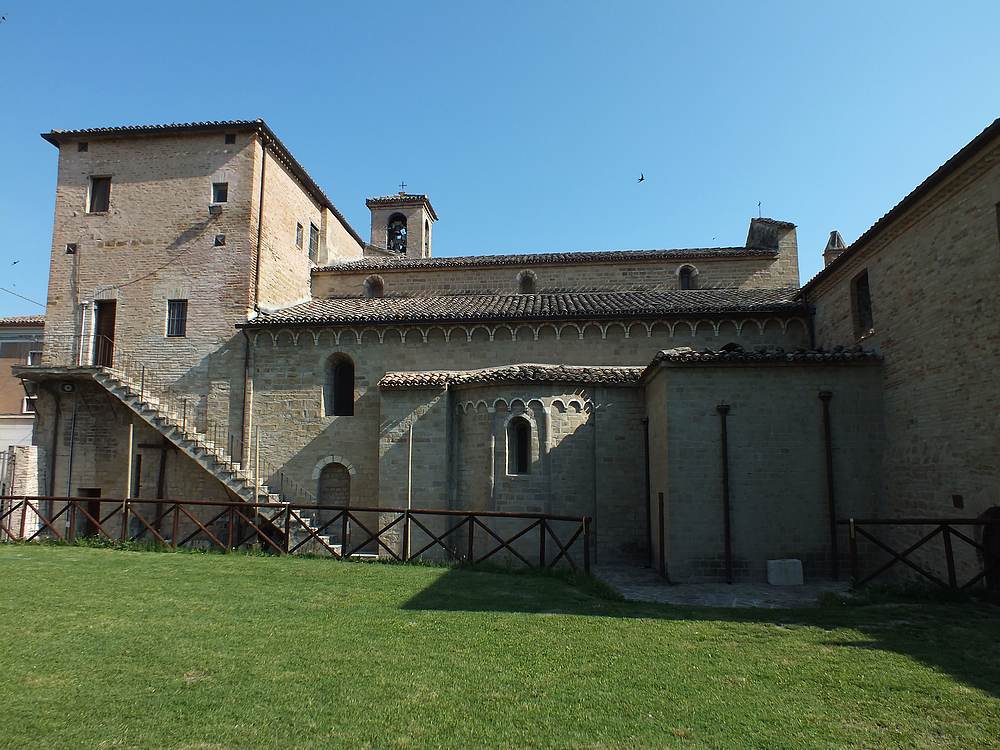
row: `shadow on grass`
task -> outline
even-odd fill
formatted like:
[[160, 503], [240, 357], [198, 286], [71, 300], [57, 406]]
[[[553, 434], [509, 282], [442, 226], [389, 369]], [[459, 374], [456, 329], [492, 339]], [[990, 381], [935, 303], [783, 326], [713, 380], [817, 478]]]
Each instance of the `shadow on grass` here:
[[[673, 621], [747, 623], [791, 627], [809, 627], [829, 631], [831, 638], [822, 644], [835, 648], [880, 650], [904, 655], [995, 697], [1000, 697], [1000, 606], [969, 599], [954, 603], [936, 596], [893, 600], [889, 593], [853, 604], [827, 597], [820, 607], [804, 609], [731, 609], [682, 606], [624, 601], [605, 585], [591, 578], [556, 573], [546, 574], [459, 568], [450, 570], [403, 605], [403, 609], [416, 610], [558, 614], [589, 617], [638, 618]], [[868, 637], [859, 642], [855, 635], [838, 640], [836, 630], [849, 629]]]

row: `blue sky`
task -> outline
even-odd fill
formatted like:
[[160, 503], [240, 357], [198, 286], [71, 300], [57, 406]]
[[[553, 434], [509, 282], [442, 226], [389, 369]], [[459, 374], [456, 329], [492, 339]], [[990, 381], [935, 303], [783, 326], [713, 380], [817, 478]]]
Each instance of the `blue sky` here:
[[[369, 233], [365, 196], [394, 192], [402, 179], [411, 191], [429, 194], [439, 215], [434, 242], [435, 255], [530, 251], [740, 245], [760, 200], [765, 215], [797, 223], [803, 282], [817, 272], [828, 231], [837, 227], [849, 242], [1000, 113], [1000, 3], [838, 2], [453, 2], [304, 3], [194, 2], [99, 4], [6, 0], [0, 32], [0, 130], [4, 179], [0, 183], [0, 286], [45, 301], [57, 152], [37, 135], [52, 128], [264, 117], [364, 237]], [[36, 312], [38, 307], [0, 291], [0, 315]]]

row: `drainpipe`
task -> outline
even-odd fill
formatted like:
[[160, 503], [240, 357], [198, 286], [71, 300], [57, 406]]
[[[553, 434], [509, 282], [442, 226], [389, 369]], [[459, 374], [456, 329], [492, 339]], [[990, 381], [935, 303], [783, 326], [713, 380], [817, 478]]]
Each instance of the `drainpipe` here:
[[249, 336], [245, 328], [241, 329], [244, 340], [243, 382], [242, 405], [241, 444], [240, 443], [241, 463], [245, 469], [249, 461], [250, 456], [248, 440], [252, 430], [252, 411], [253, 383], [250, 365], [250, 349], [251, 345]]
[[642, 418], [644, 441], [644, 458], [646, 521], [646, 534], [648, 546], [648, 566], [653, 567], [653, 546], [651, 508], [650, 467], [649, 442], [649, 418]]
[[266, 144], [262, 136], [261, 140], [262, 152], [262, 160], [260, 181], [259, 188], [259, 197], [257, 231], [255, 255], [254, 296], [253, 310], [259, 313], [259, 291], [261, 256], [264, 201], [265, 178], [266, 174], [267, 152]]
[[830, 542], [832, 563], [832, 574], [834, 581], [839, 579], [839, 564], [836, 519], [837, 513], [834, 480], [832, 433], [830, 414], [830, 403], [833, 394], [829, 391], [821, 391], [818, 395], [822, 405], [822, 416], [824, 436], [826, 479], [826, 487], [829, 521]]
[[729, 472], [728, 440], [727, 419], [731, 407], [723, 402], [715, 407], [720, 417], [720, 433], [721, 457], [724, 534], [724, 547], [726, 578], [728, 584], [733, 584], [732, 534], [731, 529], [731, 510]]
[[72, 496], [72, 477], [75, 449], [75, 439], [78, 407], [79, 393], [75, 391], [74, 396], [74, 401], [73, 412], [71, 422], [71, 431], [67, 475], [67, 485], [66, 496]]

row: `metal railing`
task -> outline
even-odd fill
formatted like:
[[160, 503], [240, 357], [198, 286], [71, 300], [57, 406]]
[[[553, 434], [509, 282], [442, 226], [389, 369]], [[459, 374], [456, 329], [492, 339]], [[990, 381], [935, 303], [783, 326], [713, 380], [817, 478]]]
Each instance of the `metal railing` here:
[[[838, 525], [847, 526], [849, 531], [850, 555], [853, 587], [860, 587], [883, 575], [899, 562], [926, 579], [943, 588], [955, 590], [967, 590], [984, 581], [988, 584], [1000, 585], [1000, 555], [989, 549], [987, 545], [972, 538], [975, 532], [965, 533], [957, 528], [978, 529], [984, 537], [988, 528], [992, 534], [1000, 534], [1000, 519], [930, 518], [856, 519], [837, 520]], [[916, 540], [902, 549], [877, 534], [876, 529], [898, 533], [909, 526], [924, 531]], [[865, 540], [872, 548], [889, 556], [870, 570], [862, 572], [862, 556], [859, 552], [859, 539]], [[975, 574], [961, 582], [956, 563], [956, 541], [966, 553], [973, 552]], [[929, 559], [934, 565], [934, 558], [944, 563], [945, 579], [925, 567]], [[939, 537], [943, 547], [936, 551], [927, 546]], [[924, 556], [919, 563], [913, 559], [918, 550]]]
[[[369, 550], [365, 558], [377, 557], [404, 563], [431, 559], [473, 565], [496, 559], [541, 570], [563, 565], [589, 574], [591, 566], [592, 527], [590, 518], [532, 513], [516, 513], [416, 508], [356, 507], [332, 505], [274, 504], [203, 500], [183, 501], [132, 499], [22, 496], [2, 497], [4, 510], [0, 515], [0, 540], [25, 542], [54, 541], [71, 543], [87, 537], [117, 544], [136, 542], [171, 548], [213, 549], [224, 552], [252, 547], [280, 555], [308, 552], [338, 559], [351, 559]], [[340, 543], [332, 543], [330, 531], [339, 531]]]
[[[175, 389], [176, 377], [162, 373], [158, 367], [149, 364], [107, 337], [98, 335], [89, 336], [52, 334], [46, 336], [41, 367], [91, 367], [107, 371], [133, 392], [138, 400], [173, 421], [186, 438], [213, 455], [215, 460], [232, 474], [239, 471], [243, 480], [256, 491], [273, 494], [288, 502], [316, 502], [316, 495], [306, 487], [292, 478], [284, 468], [261, 455], [259, 429], [251, 446], [245, 446], [242, 432], [232, 432], [228, 423], [213, 419], [211, 411], [207, 406], [199, 407], [201, 399]], [[248, 465], [242, 465], [244, 455]]]

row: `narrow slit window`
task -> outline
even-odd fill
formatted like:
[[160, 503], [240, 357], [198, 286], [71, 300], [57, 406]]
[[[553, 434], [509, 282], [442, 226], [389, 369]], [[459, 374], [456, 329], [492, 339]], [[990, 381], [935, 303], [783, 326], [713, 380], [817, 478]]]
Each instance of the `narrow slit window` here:
[[858, 339], [872, 333], [874, 326], [869, 277], [866, 269], [852, 280], [853, 303], [855, 320], [855, 332]]
[[108, 211], [110, 206], [111, 176], [96, 176], [90, 178], [90, 186], [87, 212], [92, 213], [100, 213]]
[[212, 202], [218, 204], [228, 202], [228, 182], [214, 182], [212, 185]]
[[530, 470], [530, 464], [531, 426], [527, 419], [519, 415], [510, 420], [507, 430], [508, 456], [508, 475], [519, 475], [528, 474]]
[[312, 262], [317, 262], [318, 258], [319, 244], [319, 229], [314, 224], [310, 223], [309, 232], [309, 257]]
[[324, 391], [324, 415], [329, 416], [354, 416], [354, 382], [355, 378], [354, 363], [346, 354], [336, 354], [329, 360]]
[[188, 300], [169, 300], [168, 304], [166, 333], [167, 337], [186, 337], [186, 328]]

